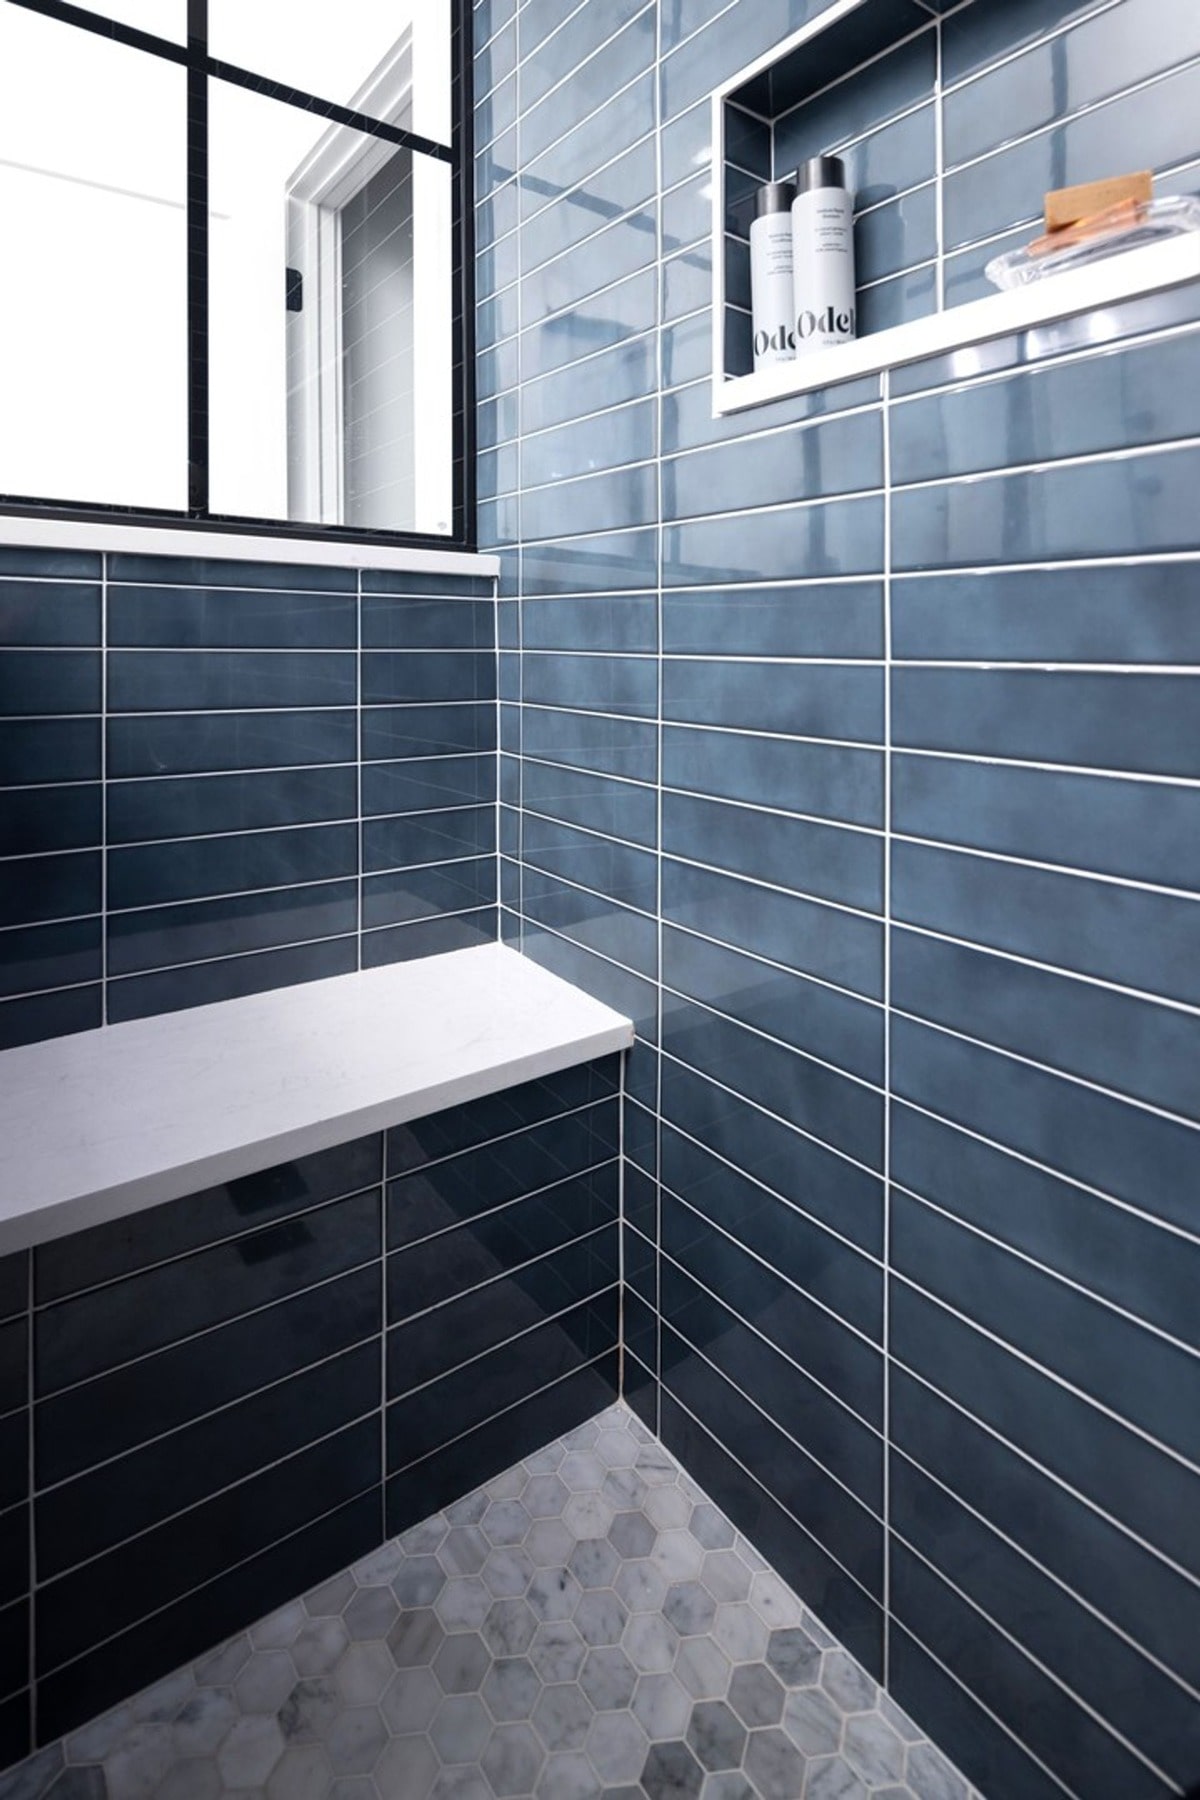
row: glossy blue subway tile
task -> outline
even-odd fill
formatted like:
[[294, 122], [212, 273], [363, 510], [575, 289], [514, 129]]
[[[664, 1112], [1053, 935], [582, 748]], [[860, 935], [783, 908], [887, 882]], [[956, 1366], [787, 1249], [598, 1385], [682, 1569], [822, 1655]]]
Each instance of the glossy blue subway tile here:
[[[617, 1154], [619, 1133], [617, 1100], [608, 1098], [582, 1109], [556, 1117], [479, 1148], [468, 1149], [388, 1183], [388, 1246], [393, 1253], [516, 1199], [594, 1170], [599, 1171], [593, 1190], [599, 1207], [607, 1207], [616, 1191], [613, 1173], [604, 1169]], [[548, 1198], [546, 1205], [553, 1212], [559, 1203]], [[596, 1216], [587, 1230], [605, 1221]]]
[[727, 948], [666, 925], [662, 942], [662, 979], [666, 987], [869, 1082], [880, 1086], [883, 1074], [883, 1022], [878, 1008]]
[[98, 552], [85, 552], [56, 549], [0, 546], [0, 575], [98, 582], [102, 574], [102, 555]]
[[641, 910], [653, 911], [656, 891], [656, 861], [652, 851], [530, 813], [525, 820], [521, 847], [523, 859], [532, 867]]
[[898, 482], [934, 480], [986, 470], [1193, 437], [1200, 429], [1200, 407], [1195, 399], [1200, 365], [1200, 334], [1188, 334], [978, 385], [938, 393], [897, 405], [891, 412], [892, 464]]
[[661, 845], [667, 854], [822, 899], [868, 911], [879, 911], [882, 903], [882, 842], [871, 834], [667, 791], [663, 796]]
[[1200, 1004], [1200, 972], [1198, 968], [1200, 921], [1194, 903], [1183, 898], [927, 846], [897, 842], [892, 851], [892, 902], [895, 919], [982, 945], [1170, 999]]
[[354, 649], [356, 641], [356, 602], [352, 593], [280, 592], [258, 589], [112, 585], [108, 592], [108, 643], [110, 647], [161, 647], [177, 649]]
[[[892, 1515], [898, 1535], [918, 1555], [1045, 1668], [1070, 1669], [1070, 1685], [1080, 1700], [1131, 1742], [1146, 1746], [1161, 1768], [1179, 1782], [1189, 1779], [1195, 1720], [1190, 1699], [1146, 1658], [920, 1471], [903, 1456], [892, 1455], [890, 1488]], [[1069, 1740], [1077, 1726], [1075, 1702], [1064, 1693], [1050, 1708], [1045, 1727]], [[1114, 1777], [1140, 1790], [1146, 1774], [1118, 1751]], [[1071, 1746], [1071, 1769], [1079, 1768], [1077, 1747]], [[1105, 1751], [1104, 1739], [1091, 1739]]]
[[101, 973], [100, 927], [98, 918], [88, 918], [53, 924], [11, 929], [0, 934], [0, 995], [9, 996], [97, 981]]
[[558, 537], [573, 537], [580, 531], [597, 531], [613, 528], [625, 529], [653, 524], [657, 502], [657, 473], [654, 465], [649, 463], [524, 492], [520, 500], [521, 535], [531, 540], [546, 540]]
[[490, 703], [440, 704], [365, 708], [362, 715], [362, 758], [366, 762], [448, 755], [464, 755], [488, 752], [496, 746], [496, 707]]
[[[987, 1691], [990, 1712], [1049, 1773], [1011, 1791], [1034, 1794], [1052, 1788], [1054, 1774], [1087, 1780], [1086, 1791], [1102, 1800], [1114, 1800], [1133, 1791], [1155, 1796], [1169, 1793], [1169, 1787], [1148, 1776], [1145, 1767], [1035, 1663], [903, 1544], [895, 1544], [892, 1556], [893, 1605], [898, 1618], [924, 1642], [936, 1644], [938, 1656], [969, 1692]], [[1013, 1753], [998, 1762], [985, 1761], [981, 1742], [966, 1764], [973, 1778], [982, 1779], [986, 1767], [992, 1792], [1003, 1792], [1012, 1775]]]
[[1190, 1076], [1198, 1022], [1185, 1012], [1039, 968], [1026, 966], [981, 950], [899, 930], [893, 935], [892, 1000], [893, 1008], [1173, 1113], [1195, 1118], [1199, 1101]]
[[668, 1127], [662, 1133], [661, 1185], [709, 1220], [718, 1230], [816, 1302], [876, 1344], [881, 1341], [883, 1310], [883, 1277], [879, 1266], [814, 1223], [811, 1219], [717, 1159], [699, 1145]]
[[98, 711], [101, 695], [100, 655], [94, 651], [65, 649], [44, 650], [28, 649], [0, 649], [0, 717], [9, 718], [25, 715], [83, 714]]
[[114, 849], [108, 855], [108, 904], [113, 910], [266, 888], [277, 888], [352, 875], [356, 868], [357, 832], [351, 823], [256, 832]]
[[99, 646], [101, 642], [101, 590], [97, 585], [12, 578], [0, 580], [0, 646]]
[[767, 1039], [700, 1006], [673, 997], [664, 1004], [662, 1049], [693, 1069], [723, 1083], [777, 1117], [784, 1118], [828, 1146], [868, 1168], [878, 1170], [882, 1168], [883, 1106], [881, 1095], [808, 1056]]
[[[809, 667], [738, 659], [666, 659], [663, 664], [663, 714], [671, 722], [770, 732], [803, 738], [829, 738], [879, 744], [883, 739], [884, 679], [880, 669], [853, 665]], [[804, 810], [798, 800], [792, 800], [794, 810]]]
[[1193, 1378], [1194, 1356], [1136, 1323], [1123, 1318], [1001, 1246], [993, 1245], [909, 1195], [895, 1194], [892, 1212], [892, 1257], [894, 1270], [1040, 1367], [1047, 1370], [1153, 1440], [1195, 1463], [1200, 1435], [1195, 1419], [1181, 1416], [1177, 1398]]
[[572, 73], [643, 9], [644, 0], [617, 0], [601, 14], [594, 8], [584, 7], [564, 20], [561, 8], [546, 5], [543, 0], [531, 0], [519, 10], [520, 53], [522, 60], [522, 105], [530, 106]]
[[102, 986], [97, 982], [91, 985], [3, 1000], [0, 1004], [0, 1047], [5, 1049], [42, 1041], [75, 1032], [97, 1029], [103, 1022]]
[[[647, 71], [566, 132], [546, 154], [524, 163], [518, 180], [522, 219], [530, 222], [553, 205], [592, 219], [593, 230], [603, 223], [603, 210], [594, 212], [589, 203], [592, 178], [616, 155], [642, 139], [653, 116], [653, 76]], [[653, 181], [643, 194], [633, 194], [623, 211], [653, 194]]]
[[[373, 1134], [205, 1189], [183, 1199], [147, 1209], [139, 1215], [136, 1235], [122, 1219], [86, 1229], [38, 1247], [34, 1255], [37, 1306], [42, 1306], [214, 1244], [379, 1183], [381, 1172], [380, 1138]], [[121, 1439], [125, 1446], [137, 1438]]]
[[585, 650], [615, 654], [653, 653], [657, 648], [656, 594], [600, 595], [573, 598], [543, 598], [529, 601], [521, 610], [522, 643], [525, 649]]
[[492, 600], [449, 597], [395, 597], [382, 594], [364, 595], [362, 606], [362, 642], [365, 649], [465, 650], [488, 650], [495, 645], [495, 615]]
[[[715, 730], [694, 730], [671, 725], [663, 732], [662, 779], [665, 786], [721, 798], [739, 800], [843, 822], [883, 828], [883, 760], [880, 752]], [[792, 678], [800, 671], [787, 670]]]
[[[1196, 1506], [1197, 1473], [1126, 1425], [931, 1300], [897, 1301], [904, 1284], [894, 1280], [891, 1312], [892, 1354], [904, 1366], [1153, 1549], [1195, 1577], [1200, 1558], [1190, 1525]], [[1194, 1649], [1185, 1660], [1194, 1666]]]
[[883, 587], [874, 581], [833, 585], [806, 582], [772, 588], [674, 592], [663, 597], [663, 647], [665, 654], [723, 657], [816, 657], [848, 660], [883, 658]]
[[664, 1188], [662, 1196], [662, 1253], [749, 1323], [870, 1426], [878, 1428], [881, 1417], [883, 1377], [882, 1360], [876, 1349], [716, 1229], [701, 1215]]
[[561, 1380], [611, 1352], [617, 1337], [616, 1286], [607, 1295], [588, 1301], [510, 1343], [505, 1357], [490, 1357], [445, 1376], [390, 1406], [387, 1413], [388, 1467], [392, 1473], [424, 1458], [457, 1437], [496, 1418], [500, 1413], [549, 1384]]
[[664, 919], [738, 948], [752, 951], [784, 965], [874, 999], [882, 999], [883, 940], [881, 923], [785, 892], [744, 881], [738, 877], [684, 864], [666, 857], [662, 869], [662, 909]]
[[618, 405], [595, 416], [525, 437], [522, 442], [522, 482], [528, 488], [652, 458], [656, 446], [655, 403], [642, 400], [626, 406]]
[[1152, 88], [1125, 94], [1073, 116], [1056, 112], [1056, 122], [1048, 129], [949, 174], [945, 183], [945, 243], [947, 250], [1002, 232], [1011, 226], [1040, 219], [1042, 195], [1049, 190], [1090, 180], [1098, 167], [1111, 167], [1111, 145], [1137, 140], [1139, 166], [1158, 171], [1192, 161], [1200, 154], [1200, 143], [1194, 123], [1200, 84], [1200, 64], [1194, 61], [1157, 81]]
[[1194, 1224], [1190, 1196], [1195, 1190], [1200, 1142], [1194, 1129], [981, 1046], [972, 1045], [915, 1022], [899, 1018], [893, 1022], [892, 1087], [897, 1096], [1063, 1174], [1135, 1206], [1164, 1221], [1191, 1229]]
[[[441, 1308], [470, 1296], [464, 1311], [473, 1336], [494, 1332], [493, 1344], [521, 1329], [520, 1311], [527, 1327], [612, 1284], [616, 1229], [590, 1178], [575, 1178], [565, 1189], [579, 1210], [579, 1226], [574, 1228], [543, 1196], [529, 1196], [391, 1256], [387, 1269], [389, 1322], [404, 1329], [403, 1337], [388, 1330], [389, 1392], [398, 1396], [421, 1382], [408, 1367], [405, 1346], [417, 1336], [409, 1320], [422, 1320], [430, 1307]], [[440, 1353], [441, 1373], [470, 1359], [470, 1348], [460, 1355], [450, 1314], [422, 1322], [422, 1338], [431, 1324], [438, 1335], [422, 1352], [429, 1362]]]
[[612, 1287], [616, 1278], [616, 1228], [611, 1226], [604, 1231], [552, 1253], [489, 1282], [487, 1286], [457, 1295], [444, 1305], [388, 1332], [389, 1392], [400, 1394], [482, 1357], [509, 1357], [519, 1336], [570, 1310], [575, 1305]]
[[113, 650], [108, 657], [108, 709], [114, 713], [205, 713], [255, 707], [353, 706], [357, 688], [353, 655], [333, 652], [172, 652], [168, 650]]
[[[897, 1448], [1090, 1606], [1185, 1680], [1194, 1680], [1196, 1653], [1191, 1621], [1195, 1591], [1186, 1578], [1018, 1451], [901, 1369], [893, 1369], [891, 1382], [892, 1436]], [[910, 1308], [933, 1317], [939, 1309], [898, 1287], [894, 1302], [905, 1309], [904, 1330]], [[931, 1342], [932, 1353], [955, 1354], [955, 1340]]]
[[55, 788], [45, 785], [5, 791], [0, 806], [0, 856], [34, 855], [99, 845], [102, 837], [102, 790], [97, 782]]
[[899, 1103], [890, 1117], [893, 1181], [978, 1230], [1165, 1333], [1200, 1348], [1200, 1336], [1190, 1299], [1200, 1263], [1200, 1245], [1106, 1200]]
[[493, 807], [464, 807], [455, 809], [365, 821], [362, 832], [362, 866], [366, 873], [421, 864], [442, 862], [489, 853], [495, 848], [495, 811]]
[[543, 704], [586, 711], [631, 715], [654, 716], [657, 704], [658, 671], [655, 661], [644, 657], [571, 654], [557, 653], [552, 656], [526, 655], [522, 665], [523, 702], [533, 705]]
[[530, 812], [653, 849], [657, 832], [657, 794], [649, 785], [619, 782], [608, 776], [550, 766], [527, 758], [523, 765], [523, 806]]
[[897, 570], [1010, 563], [1183, 551], [1191, 548], [1194, 534], [1191, 505], [1200, 468], [1200, 452], [1182, 449], [1123, 459], [991, 477], [977, 482], [897, 491], [893, 505], [893, 555]]
[[1030, 670], [957, 670], [909, 668], [896, 671], [892, 691], [894, 740], [900, 748], [922, 748], [982, 756], [1194, 778], [1200, 771], [1196, 725], [1196, 682], [1189, 676]]
[[72, 1565], [110, 1550], [118, 1543], [155, 1526], [189, 1506], [328, 1435], [380, 1406], [381, 1369], [377, 1343], [367, 1342], [172, 1434], [169, 1440], [148, 1445], [40, 1495], [36, 1505], [41, 1575], [50, 1580]]
[[[572, 64], [555, 88], [521, 114], [521, 162], [532, 163], [564, 133], [564, 125], [582, 119], [595, 110], [597, 97], [614, 94], [652, 66], [655, 54], [656, 10], [648, 4], [629, 18], [630, 0], [616, 0], [623, 22], [618, 30], [608, 26], [607, 14], [602, 25], [591, 15], [595, 9], [585, 9], [578, 28], [600, 36], [582, 64]], [[539, 57], [530, 64], [530, 75], [536, 84]], [[639, 131], [646, 129], [643, 114]]]
[[563, 539], [555, 543], [523, 547], [521, 563], [523, 591], [526, 596], [602, 592], [639, 591], [657, 583], [658, 561], [658, 531], [654, 529], [616, 531], [596, 536]]
[[463, 860], [364, 877], [362, 892], [362, 920], [365, 929], [429, 919], [443, 914], [469, 912], [495, 902], [496, 868], [490, 856]]
[[914, 320], [929, 316], [937, 311], [937, 277], [935, 267], [927, 265], [922, 268], [885, 279], [859, 292], [857, 325], [859, 335], [869, 335]]
[[408, 702], [437, 702], [487, 700], [495, 697], [495, 660], [492, 654], [481, 652], [423, 652], [416, 654], [369, 649], [362, 654], [362, 704], [367, 705], [392, 705]]
[[[534, 277], [537, 271], [604, 227], [627, 215], [629, 232], [654, 235], [655, 225], [653, 206], [656, 181], [655, 143], [652, 134], [585, 179], [579, 186], [556, 195], [553, 201], [524, 221], [520, 233], [520, 257], [527, 293], [548, 296], [551, 310], [557, 310], [553, 297], [559, 287], [559, 272], [547, 271], [547, 287]], [[540, 316], [541, 307], [535, 298], [531, 317]]]
[[606, 958], [549, 931], [531, 925], [525, 936], [523, 951], [536, 962], [575, 984], [633, 1020], [639, 1039], [627, 1061], [627, 1083], [632, 1087], [643, 1062], [653, 1068], [653, 1058], [646, 1050], [655, 1043], [657, 1035], [657, 991], [651, 983]]
[[1197, 838], [1197, 811], [1200, 799], [1194, 789], [1164, 784], [899, 754], [893, 760], [893, 824], [900, 833], [1066, 867], [1193, 891], [1200, 889], [1200, 842]]
[[199, 773], [243, 769], [264, 769], [324, 763], [352, 763], [356, 756], [356, 714], [352, 707], [306, 712], [198, 713], [152, 717], [116, 717], [107, 721], [107, 771], [110, 778]]
[[[880, 125], [901, 115], [912, 115], [932, 91], [936, 77], [936, 40], [932, 30], [924, 30], [880, 54], [865, 77], [861, 71], [851, 73], [777, 118], [774, 133], [775, 165], [779, 178], [788, 178], [800, 161], [809, 156], [835, 150], [847, 158], [848, 172], [856, 177], [852, 185], [857, 188], [860, 165], [855, 165], [854, 149], [860, 142], [867, 146]], [[931, 154], [925, 174], [933, 173], [934, 160]]]
[[[877, 488], [882, 484], [882, 435], [880, 419], [873, 411], [813, 423], [800, 430], [695, 452], [663, 463], [663, 518], [672, 520], [809, 498], [828, 498], [837, 494]], [[756, 531], [759, 522], [739, 521], [743, 530]]]
[[665, 1360], [664, 1379], [673, 1394], [687, 1403], [745, 1467], [755, 1472], [766, 1488], [820, 1547], [870, 1593], [877, 1597], [882, 1591], [883, 1537], [881, 1525], [801, 1447], [784, 1434], [767, 1408], [748, 1400], [711, 1363], [689, 1351], [686, 1313], [678, 1321], [670, 1292], [665, 1303], [670, 1306], [671, 1356]]
[[236, 1319], [44, 1399], [34, 1407], [34, 1452], [42, 1485], [57, 1483], [173, 1431], [196, 1417], [196, 1397], [202, 1395], [205, 1412], [231, 1403], [381, 1332], [381, 1266], [376, 1261]]
[[729, 516], [666, 525], [663, 534], [663, 580], [668, 587], [750, 582], [793, 577], [799, 568], [814, 576], [873, 574], [883, 567], [883, 514], [881, 498], [873, 496], [782, 508], [758, 514]]
[[521, 708], [524, 753], [528, 756], [616, 775], [642, 778], [657, 767], [657, 728], [651, 721], [526, 705]]
[[[312, 566], [282, 562], [166, 557], [113, 553], [108, 558], [108, 580], [112, 584], [137, 583], [175, 587], [199, 587], [268, 588], [283, 590], [355, 593], [357, 578], [355, 570]], [[198, 550], [202, 545], [202, 535], [198, 540]]]
[[380, 1253], [380, 1202], [377, 1190], [319, 1206], [305, 1213], [303, 1231], [288, 1219], [213, 1248], [204, 1249], [40, 1309], [35, 1322], [37, 1393], [39, 1398], [242, 1314], [359, 1266]]
[[[768, 1490], [730, 1451], [705, 1429], [696, 1413], [664, 1388], [661, 1397], [661, 1429], [664, 1442], [682, 1460], [707, 1493], [771, 1561], [771, 1565], [799, 1592], [811, 1593], [822, 1618], [865, 1667], [879, 1675], [882, 1671], [882, 1613], [876, 1602], [808, 1535], [797, 1530], [790, 1516]], [[686, 1347], [669, 1332], [664, 1339], [673, 1368], [685, 1362]], [[731, 1391], [724, 1397], [732, 1406], [738, 1404]]]
[[954, 10], [943, 26], [944, 78], [948, 84], [962, 81], [1004, 57], [1073, 22], [1099, 10], [1104, 0], [1013, 0], [998, 12], [973, 7]]
[[112, 1023], [206, 1005], [307, 982], [353, 973], [358, 965], [356, 942], [353, 934], [321, 942], [223, 958], [219, 960], [110, 981], [107, 991], [108, 1022]]
[[388, 1134], [388, 1162], [391, 1173], [416, 1169], [451, 1154], [527, 1128], [551, 1118], [613, 1096], [619, 1088], [619, 1058], [611, 1056], [592, 1063], [575, 1066], [393, 1128]]
[[361, 967], [369, 969], [497, 942], [498, 922], [495, 906], [491, 906], [474, 911], [433, 917], [396, 926], [366, 931], [362, 940]]
[[893, 653], [898, 660], [1113, 664], [1194, 665], [1200, 662], [1200, 623], [1190, 602], [1191, 569], [1187, 563], [1133, 563], [1116, 566], [993, 571], [983, 575], [907, 576], [893, 584]]
[[353, 818], [358, 811], [356, 770], [351, 765], [254, 773], [110, 782], [107, 786], [107, 843], [123, 844], [240, 829], [244, 830]]
[[411, 762], [370, 763], [362, 769], [361, 810], [364, 816], [424, 811], [447, 807], [484, 804], [495, 798], [496, 764], [491, 756], [421, 758]]
[[[47, 1584], [38, 1594], [39, 1673], [46, 1673], [84, 1653], [113, 1632], [133, 1624], [236, 1564], [278, 1544], [281, 1535], [290, 1535], [378, 1482], [379, 1428], [377, 1415], [336, 1433], [204, 1503], [201, 1511], [187, 1513]], [[106, 1643], [105, 1656], [115, 1654]]]
[[92, 852], [75, 852], [58, 855], [23, 858], [0, 863], [0, 926], [26, 925], [98, 912], [100, 906], [101, 882], [100, 856]]
[[[252, 1550], [242, 1562], [52, 1674], [44, 1674], [39, 1683], [42, 1724], [47, 1734], [58, 1734], [82, 1724], [142, 1686], [159, 1678], [162, 1668], [179, 1666], [313, 1583], [321, 1581], [371, 1549], [377, 1537], [380, 1506], [378, 1487], [370, 1483], [363, 1491], [280, 1540], [269, 1538], [265, 1549]], [[341, 1434], [336, 1447], [348, 1467], [366, 1468], [362, 1458], [370, 1449], [367, 1429]], [[268, 1516], [277, 1498], [275, 1485], [268, 1480], [241, 1491], [237, 1503]], [[287, 1468], [288, 1479], [304, 1481], [311, 1465], [307, 1459], [300, 1469]], [[219, 1512], [216, 1520], [204, 1515], [204, 1529], [219, 1530], [226, 1520]], [[164, 1555], [180, 1554], [176, 1545], [167, 1545]]]
[[932, 183], [893, 200], [886, 201], [857, 216], [854, 233], [856, 277], [861, 285], [881, 281], [901, 271], [931, 262], [938, 254], [938, 211], [936, 187]]
[[110, 916], [107, 927], [107, 970], [114, 977], [188, 963], [354, 934], [358, 921], [357, 884], [351, 880], [330, 880], [319, 884], [236, 894], [223, 899], [157, 907], [151, 906]]
[[1056, 124], [1064, 109], [1064, 95], [1072, 111], [1089, 107], [1200, 55], [1200, 29], [1193, 13], [1164, 14], [1148, 0], [1126, 0], [1124, 5], [1099, 13], [988, 72], [946, 98], [944, 113], [945, 151], [949, 166], [981, 156], [1001, 144]]
[[[663, 1314], [674, 1330], [763, 1411], [874, 1514], [882, 1513], [883, 1449], [879, 1436], [840, 1405], [794, 1362], [783, 1356], [716, 1296], [703, 1289], [671, 1261], [662, 1262]], [[760, 1478], [770, 1481], [766, 1469]]]
[[[607, 407], [642, 398], [652, 379], [654, 367], [654, 337], [648, 332], [619, 341], [589, 357], [523, 383], [520, 398], [521, 420], [524, 431], [532, 434], [581, 418]], [[569, 330], [569, 319], [562, 320], [561, 330]]]
[[657, 922], [648, 914], [636, 912], [605, 896], [579, 889], [531, 866], [525, 866], [522, 906], [525, 918], [648, 979], [656, 980], [658, 967]]

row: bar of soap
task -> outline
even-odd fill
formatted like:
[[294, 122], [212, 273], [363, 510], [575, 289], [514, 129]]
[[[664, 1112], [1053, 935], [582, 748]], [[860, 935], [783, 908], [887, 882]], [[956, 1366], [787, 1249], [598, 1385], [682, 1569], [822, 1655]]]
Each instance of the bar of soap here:
[[1045, 197], [1045, 225], [1047, 233], [1061, 230], [1084, 218], [1103, 211], [1124, 201], [1148, 202], [1152, 198], [1153, 176], [1149, 170], [1052, 191]]

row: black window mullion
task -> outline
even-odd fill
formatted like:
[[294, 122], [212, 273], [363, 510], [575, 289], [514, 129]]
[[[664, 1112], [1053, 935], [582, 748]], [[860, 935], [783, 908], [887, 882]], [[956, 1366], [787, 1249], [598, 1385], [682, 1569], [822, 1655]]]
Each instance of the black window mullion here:
[[188, 0], [187, 121], [187, 221], [188, 503], [192, 515], [206, 517], [209, 507], [209, 458], [208, 187], [207, 0]]

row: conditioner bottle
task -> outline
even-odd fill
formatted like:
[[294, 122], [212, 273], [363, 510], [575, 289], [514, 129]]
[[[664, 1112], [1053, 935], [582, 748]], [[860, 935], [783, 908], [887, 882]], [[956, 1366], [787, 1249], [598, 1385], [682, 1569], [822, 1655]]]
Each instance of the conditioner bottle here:
[[754, 371], [796, 359], [794, 325], [792, 204], [796, 191], [792, 182], [768, 183], [757, 191], [755, 217], [750, 229], [751, 286]]
[[794, 257], [795, 337], [797, 351], [800, 355], [853, 340], [856, 334], [856, 303], [852, 198], [846, 187], [844, 166], [840, 158], [821, 156], [806, 160], [797, 174], [797, 193], [792, 209]]

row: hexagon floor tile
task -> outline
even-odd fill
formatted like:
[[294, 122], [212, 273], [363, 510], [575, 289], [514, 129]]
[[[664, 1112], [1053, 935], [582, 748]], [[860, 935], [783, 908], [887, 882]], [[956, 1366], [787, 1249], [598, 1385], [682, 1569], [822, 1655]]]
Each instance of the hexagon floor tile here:
[[837, 1643], [624, 1405], [617, 1405], [355, 1565], [100, 1719], [0, 1776], [0, 1800], [222, 1800], [633, 1800], [981, 1800]]

